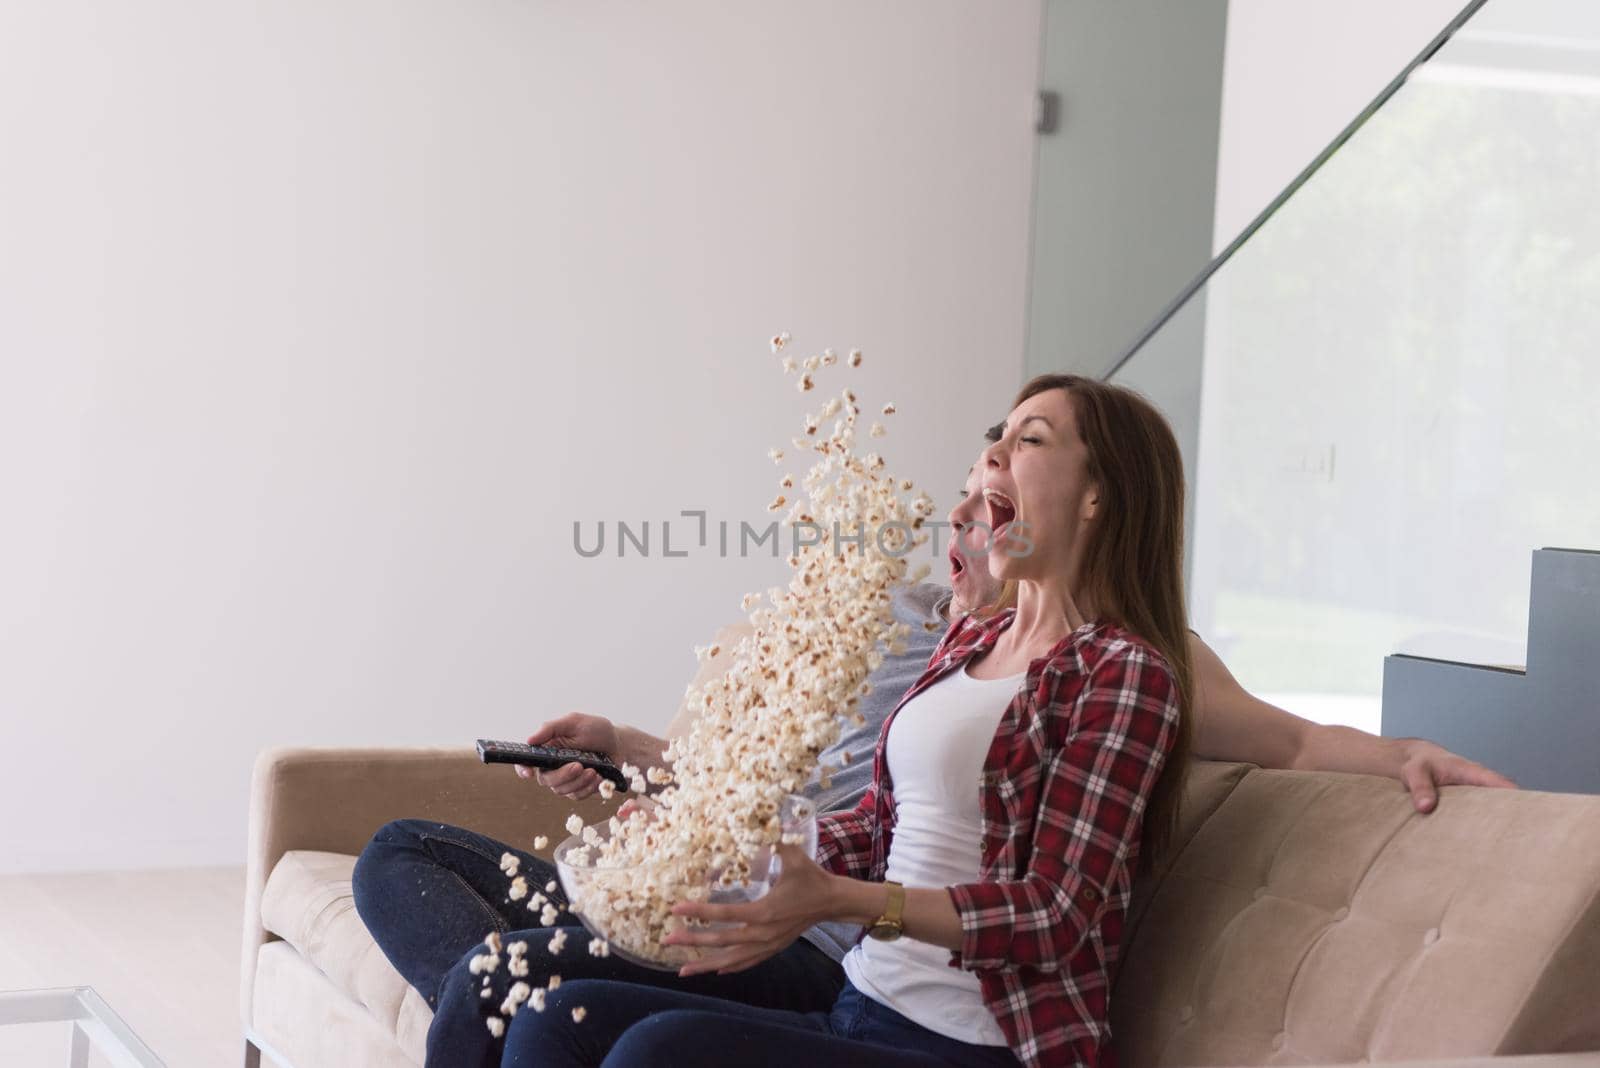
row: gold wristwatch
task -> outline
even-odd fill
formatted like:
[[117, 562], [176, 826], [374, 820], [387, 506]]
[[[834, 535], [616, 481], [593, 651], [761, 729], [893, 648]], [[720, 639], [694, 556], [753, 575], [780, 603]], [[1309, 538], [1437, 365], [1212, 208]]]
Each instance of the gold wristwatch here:
[[905, 890], [902, 884], [887, 880], [885, 884], [889, 891], [888, 899], [884, 911], [867, 929], [867, 933], [870, 937], [883, 941], [891, 941], [903, 936], [903, 915], [905, 903]]

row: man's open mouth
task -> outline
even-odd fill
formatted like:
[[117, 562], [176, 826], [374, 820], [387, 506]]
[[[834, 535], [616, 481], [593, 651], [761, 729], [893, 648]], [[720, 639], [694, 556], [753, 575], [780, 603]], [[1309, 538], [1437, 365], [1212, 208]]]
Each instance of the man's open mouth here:
[[985, 488], [984, 499], [988, 510], [990, 530], [998, 537], [1002, 527], [1014, 520], [1017, 512], [1016, 506], [1010, 498], [996, 490]]
[[952, 581], [961, 575], [967, 567], [963, 552], [961, 551], [958, 532], [957, 539], [953, 541], [948, 554], [950, 577]]

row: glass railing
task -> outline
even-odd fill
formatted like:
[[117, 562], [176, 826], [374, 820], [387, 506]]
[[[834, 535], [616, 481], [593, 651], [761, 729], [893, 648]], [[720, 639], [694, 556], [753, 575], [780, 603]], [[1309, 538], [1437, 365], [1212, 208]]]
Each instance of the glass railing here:
[[1492, 664], [1524, 664], [1532, 551], [1542, 546], [1600, 547], [1600, 415], [1600, 5], [1588, 0], [1492, 0], [1472, 6], [1131, 349], [1112, 379], [1141, 389], [1167, 411], [1190, 444], [1192, 620], [1248, 687], [1306, 717], [1378, 730], [1384, 656], [1396, 652]]

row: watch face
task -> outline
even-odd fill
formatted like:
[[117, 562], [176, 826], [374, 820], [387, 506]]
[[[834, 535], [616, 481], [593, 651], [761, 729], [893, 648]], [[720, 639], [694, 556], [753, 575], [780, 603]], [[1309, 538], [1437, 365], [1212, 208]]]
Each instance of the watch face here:
[[898, 924], [879, 922], [870, 927], [867, 932], [870, 937], [883, 941], [891, 941], [900, 937], [902, 933], [902, 927]]

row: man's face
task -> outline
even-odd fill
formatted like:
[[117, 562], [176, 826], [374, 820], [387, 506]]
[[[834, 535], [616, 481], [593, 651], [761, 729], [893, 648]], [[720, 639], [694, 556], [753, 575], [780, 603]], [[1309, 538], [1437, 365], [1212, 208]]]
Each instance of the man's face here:
[[960, 500], [947, 516], [953, 530], [949, 551], [950, 581], [954, 596], [950, 615], [954, 617], [982, 608], [998, 599], [1003, 583], [991, 574], [987, 558], [992, 537], [986, 524], [987, 511], [981, 490], [982, 474], [980, 465], [969, 469]]

